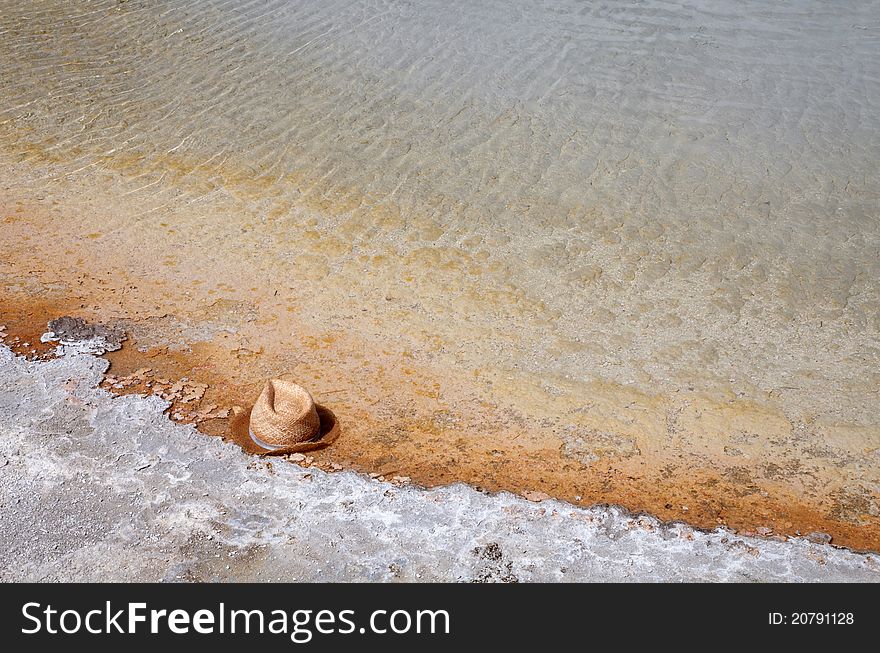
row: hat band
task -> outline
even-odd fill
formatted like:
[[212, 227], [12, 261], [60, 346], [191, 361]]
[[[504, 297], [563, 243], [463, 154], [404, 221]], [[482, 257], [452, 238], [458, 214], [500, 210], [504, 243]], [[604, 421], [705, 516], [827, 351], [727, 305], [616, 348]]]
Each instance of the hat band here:
[[251, 439], [259, 446], [265, 449], [272, 450], [276, 450], [281, 449], [285, 447], [285, 445], [275, 445], [265, 442], [257, 437], [253, 432], [251, 428], [249, 422], [248, 427], [248, 433]]

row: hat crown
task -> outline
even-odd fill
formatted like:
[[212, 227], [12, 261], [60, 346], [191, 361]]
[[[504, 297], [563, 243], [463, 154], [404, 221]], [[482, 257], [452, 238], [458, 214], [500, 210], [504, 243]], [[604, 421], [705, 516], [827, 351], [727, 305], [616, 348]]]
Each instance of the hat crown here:
[[307, 390], [298, 384], [281, 379], [273, 379], [266, 384], [251, 412], [250, 419], [250, 429], [259, 439], [271, 445], [282, 446], [305, 442], [317, 436], [322, 428], [313, 398]]

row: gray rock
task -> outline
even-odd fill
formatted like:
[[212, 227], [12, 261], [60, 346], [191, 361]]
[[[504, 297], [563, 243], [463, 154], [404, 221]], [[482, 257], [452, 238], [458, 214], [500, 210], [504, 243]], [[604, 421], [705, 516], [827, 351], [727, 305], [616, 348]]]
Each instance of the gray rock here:
[[126, 337], [125, 332], [121, 329], [98, 324], [90, 324], [80, 317], [64, 316], [48, 322], [48, 332], [41, 337], [41, 341], [46, 342], [58, 341], [60, 344], [57, 350], [58, 355], [65, 355], [71, 353], [86, 353], [99, 354], [120, 349]]
[[823, 544], [830, 544], [832, 540], [832, 536], [827, 533], [816, 531], [810, 533], [805, 536], [807, 540], [814, 543]]

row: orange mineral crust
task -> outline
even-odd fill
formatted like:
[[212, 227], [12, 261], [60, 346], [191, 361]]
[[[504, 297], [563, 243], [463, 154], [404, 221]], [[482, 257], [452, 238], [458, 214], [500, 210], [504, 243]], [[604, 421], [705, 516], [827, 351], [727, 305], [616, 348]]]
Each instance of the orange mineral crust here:
[[[245, 292], [224, 284], [188, 255], [186, 272], [139, 269], [137, 261], [150, 261], [139, 244], [102, 250], [99, 237], [77, 236], [61, 208], [6, 201], [3, 206], [4, 294], [0, 309], [6, 344], [24, 356], [50, 356], [53, 345], [39, 342], [48, 321], [64, 314], [123, 327], [129, 336], [121, 350], [104, 355], [111, 363], [104, 386], [112, 392], [157, 394], [171, 400], [171, 418], [193, 423], [208, 436], [227, 437], [232, 406], [252, 404], [266, 379], [286, 373], [311, 390], [317, 401], [333, 408], [344, 433], [331, 447], [309, 454], [317, 464], [403, 478], [428, 487], [461, 481], [492, 491], [507, 490], [537, 499], [548, 495], [583, 505], [609, 503], [706, 528], [724, 525], [740, 531], [779, 536], [817, 532], [831, 535], [835, 543], [859, 549], [880, 550], [880, 528], [872, 511], [877, 497], [847, 479], [859, 462], [838, 452], [852, 451], [869, 430], [822, 423], [793, 423], [771, 405], [689, 392], [665, 397], [603, 383], [557, 385], [551, 393], [527, 377], [499, 376], [498, 370], [449, 366], [426, 355], [376, 339], [366, 340], [325, 319], [317, 327], [304, 325], [296, 297], [261, 291], [265, 281], [251, 278], [246, 266], [236, 275]], [[319, 303], [308, 312], [331, 315], [330, 307]], [[252, 452], [257, 449], [245, 438], [237, 443]]]

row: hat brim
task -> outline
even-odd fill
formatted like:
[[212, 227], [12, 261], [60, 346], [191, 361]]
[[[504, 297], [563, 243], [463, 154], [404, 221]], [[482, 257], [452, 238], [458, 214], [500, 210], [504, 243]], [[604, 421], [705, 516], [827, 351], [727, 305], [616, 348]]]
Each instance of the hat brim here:
[[339, 423], [335, 415], [330, 409], [320, 405], [315, 405], [320, 421], [320, 432], [310, 440], [274, 449], [268, 449], [260, 445], [251, 437], [249, 426], [251, 412], [253, 407], [234, 413], [230, 420], [230, 434], [232, 439], [248, 453], [263, 455], [281, 455], [313, 451], [324, 448], [338, 438], [340, 431]]

